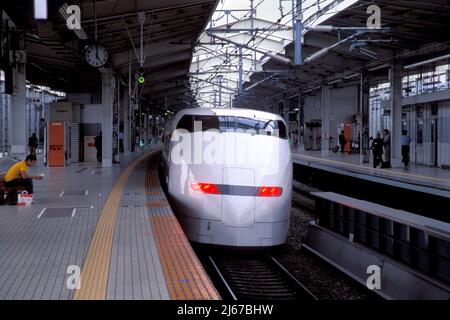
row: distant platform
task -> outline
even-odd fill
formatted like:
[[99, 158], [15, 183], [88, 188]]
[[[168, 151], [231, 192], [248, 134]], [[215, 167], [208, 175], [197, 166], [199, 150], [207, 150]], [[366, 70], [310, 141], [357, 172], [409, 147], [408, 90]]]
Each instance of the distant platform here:
[[[43, 181], [35, 181], [35, 204], [30, 207], [0, 206], [0, 299], [96, 299], [163, 299], [168, 300], [221, 299], [191, 247], [169, 205], [158, 179], [156, 162], [151, 160], [160, 152], [160, 147], [123, 157], [121, 163], [109, 168], [103, 168], [98, 163], [81, 163], [59, 168], [47, 168], [39, 165], [31, 171], [35, 173], [43, 172], [47, 175]], [[0, 162], [0, 171], [4, 171], [9, 161]]]
[[411, 164], [407, 170], [402, 167], [385, 169], [373, 168], [371, 163], [361, 164], [359, 154], [336, 153], [330, 152], [329, 157], [322, 157], [320, 151], [304, 151], [300, 152], [296, 149], [293, 149], [293, 161], [296, 163], [331, 172], [371, 181], [430, 194], [441, 197], [450, 198], [450, 170], [440, 169], [441, 168], [419, 166]]

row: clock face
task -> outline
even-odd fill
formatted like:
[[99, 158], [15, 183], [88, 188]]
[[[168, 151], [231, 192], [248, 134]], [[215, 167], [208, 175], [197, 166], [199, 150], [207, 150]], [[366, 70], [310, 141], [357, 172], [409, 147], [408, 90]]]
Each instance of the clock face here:
[[94, 45], [90, 45], [86, 48], [85, 55], [86, 62], [90, 65], [94, 67], [101, 67], [105, 65], [108, 60], [108, 53], [107, 49], [103, 46], [98, 44], [92, 44]]

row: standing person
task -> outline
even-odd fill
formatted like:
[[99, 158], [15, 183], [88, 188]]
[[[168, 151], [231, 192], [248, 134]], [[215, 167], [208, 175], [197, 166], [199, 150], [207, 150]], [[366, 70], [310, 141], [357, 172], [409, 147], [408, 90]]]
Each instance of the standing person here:
[[[3, 179], [4, 181], [4, 186], [7, 188], [14, 188], [21, 187], [25, 189], [29, 194], [33, 194], [33, 179], [39, 180], [43, 179], [43, 175], [32, 176], [28, 174], [28, 170], [36, 164], [37, 160], [35, 155], [29, 154], [25, 160], [18, 162], [11, 167], [7, 172]], [[17, 192], [11, 191], [8, 196], [10, 199], [10, 204], [15, 205], [17, 202]]]
[[95, 146], [97, 150], [97, 160], [98, 162], [102, 162], [102, 131], [100, 131], [98, 136], [95, 137]]
[[405, 168], [408, 168], [409, 164], [409, 160], [410, 144], [411, 140], [409, 136], [407, 134], [407, 130], [403, 130], [402, 132], [401, 141], [402, 163], [403, 162], [405, 166]]
[[383, 140], [384, 158], [384, 163], [385, 161], [384, 167], [389, 168], [391, 167], [390, 161], [391, 157], [391, 151], [390, 153], [391, 147], [391, 140], [390, 133], [388, 129], [385, 129], [384, 132]]
[[36, 151], [38, 146], [38, 140], [36, 136], [36, 133], [33, 133], [31, 137], [29, 137], [28, 144], [29, 154], [34, 155], [36, 155]]
[[124, 153], [124, 148], [123, 139], [124, 137], [123, 132], [119, 132], [119, 151], [120, 153]]
[[341, 134], [339, 136], [339, 142], [341, 150], [341, 154], [342, 153], [344, 152], [345, 142], [346, 144], [344, 133], [344, 131], [341, 131]]
[[370, 150], [372, 139], [372, 137], [369, 137], [369, 128], [366, 127], [364, 130], [362, 138], [362, 143], [360, 143], [360, 148], [362, 148], [363, 160], [364, 163], [369, 163], [370, 154]]
[[377, 132], [376, 137], [373, 141], [372, 143], [373, 161], [373, 168], [376, 168], [382, 162], [383, 148], [383, 141], [379, 132]]

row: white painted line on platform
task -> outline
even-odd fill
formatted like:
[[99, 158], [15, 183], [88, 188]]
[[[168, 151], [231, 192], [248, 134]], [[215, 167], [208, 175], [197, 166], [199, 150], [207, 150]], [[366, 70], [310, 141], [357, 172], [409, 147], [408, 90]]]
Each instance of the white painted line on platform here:
[[65, 191], [64, 189], [60, 194], [59, 197], [61, 198], [63, 195]]
[[95, 170], [91, 172], [91, 175], [95, 174], [96, 171]]
[[38, 214], [37, 219], [40, 219], [43, 214], [46, 210], [48, 208], [43, 208], [39, 215]]
[[74, 218], [75, 217], [76, 209], [75, 207], [72, 212], [72, 213], [71, 217]]

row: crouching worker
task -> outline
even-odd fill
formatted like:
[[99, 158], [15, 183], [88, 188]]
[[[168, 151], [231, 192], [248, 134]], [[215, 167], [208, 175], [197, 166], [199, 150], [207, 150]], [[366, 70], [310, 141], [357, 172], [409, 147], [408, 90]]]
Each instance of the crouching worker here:
[[[36, 164], [37, 160], [35, 155], [29, 154], [26, 159], [15, 164], [9, 169], [4, 177], [4, 186], [7, 188], [11, 188], [13, 189], [18, 188], [22, 188], [26, 190], [29, 194], [33, 194], [33, 184], [32, 180], [35, 179], [39, 180], [43, 179], [43, 175], [32, 176], [28, 174], [28, 170]], [[10, 199], [10, 204], [15, 204], [17, 201], [17, 192], [11, 192], [8, 196]]]

